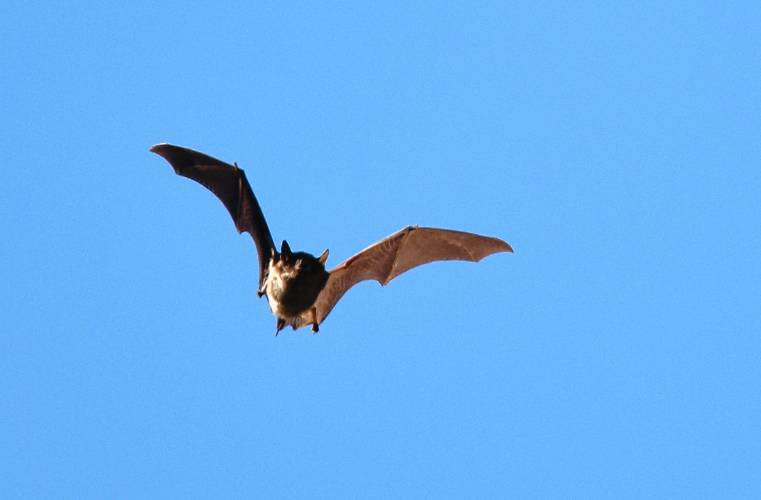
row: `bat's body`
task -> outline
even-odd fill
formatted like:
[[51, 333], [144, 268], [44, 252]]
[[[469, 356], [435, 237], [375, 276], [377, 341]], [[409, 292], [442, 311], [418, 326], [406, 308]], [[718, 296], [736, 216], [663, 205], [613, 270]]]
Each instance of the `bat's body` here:
[[[328, 279], [329, 274], [325, 269], [323, 261], [305, 252], [296, 252], [286, 259], [271, 257], [269, 262], [268, 273], [263, 289], [259, 293], [267, 296], [270, 309], [278, 319], [277, 332], [286, 325], [295, 325], [300, 319], [302, 314], [309, 312]], [[317, 332], [318, 324], [315, 316], [312, 323], [313, 330]]]
[[305, 252], [292, 252], [286, 241], [282, 242], [280, 252], [276, 249], [264, 216], [242, 169], [193, 150], [166, 144], [159, 144], [150, 149], [163, 157], [173, 166], [177, 174], [193, 179], [208, 188], [222, 201], [232, 217], [238, 231], [250, 233], [256, 246], [259, 258], [259, 296], [266, 295], [270, 309], [277, 318], [276, 333], [289, 324], [294, 329], [310, 324], [315, 333], [337, 302], [349, 288], [362, 281], [372, 279], [384, 285], [400, 274], [414, 267], [437, 260], [457, 260], [478, 261], [495, 252], [512, 252], [510, 245], [500, 239], [452, 230], [409, 226], [368, 247], [329, 271], [324, 266], [329, 254], [327, 250], [317, 257]]

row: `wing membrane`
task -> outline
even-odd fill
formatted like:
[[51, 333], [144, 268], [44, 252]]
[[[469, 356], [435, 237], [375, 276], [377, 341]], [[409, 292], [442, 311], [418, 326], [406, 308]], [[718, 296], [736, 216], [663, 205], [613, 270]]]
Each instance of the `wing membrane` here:
[[[376, 280], [383, 286], [401, 274], [413, 268], [433, 261], [456, 260], [476, 262], [493, 253], [513, 251], [509, 244], [499, 239], [465, 232], [443, 229], [409, 226], [366, 248], [331, 270], [328, 281], [315, 302], [318, 323], [322, 322], [345, 293], [357, 283], [367, 280]], [[305, 313], [300, 319], [298, 326], [302, 326], [311, 322], [310, 313]]]
[[192, 179], [207, 188], [220, 199], [230, 214], [239, 233], [249, 232], [256, 246], [259, 259], [259, 286], [261, 287], [266, 277], [266, 272], [271, 252], [275, 247], [265, 218], [243, 170], [202, 153], [183, 147], [167, 144], [157, 144], [149, 150], [167, 159], [177, 174]]

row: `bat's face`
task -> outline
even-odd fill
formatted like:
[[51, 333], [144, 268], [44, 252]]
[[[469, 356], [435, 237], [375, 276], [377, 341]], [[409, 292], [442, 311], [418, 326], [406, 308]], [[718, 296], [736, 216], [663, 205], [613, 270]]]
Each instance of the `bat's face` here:
[[266, 284], [266, 291], [272, 311], [278, 316], [287, 318], [297, 316], [311, 307], [327, 281], [328, 274], [324, 266], [324, 258], [317, 258], [305, 252], [292, 252], [284, 246], [284, 252], [270, 259], [268, 276]]

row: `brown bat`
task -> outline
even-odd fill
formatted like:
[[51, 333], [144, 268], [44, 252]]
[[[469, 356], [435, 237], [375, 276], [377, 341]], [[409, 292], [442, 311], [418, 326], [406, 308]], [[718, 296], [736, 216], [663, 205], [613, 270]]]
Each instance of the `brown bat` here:
[[327, 249], [318, 258], [306, 252], [292, 252], [287, 242], [283, 240], [279, 253], [275, 246], [263, 213], [242, 169], [193, 150], [168, 144], [158, 144], [149, 149], [166, 159], [178, 174], [194, 180], [213, 192], [223, 203], [231, 215], [239, 233], [248, 232], [252, 237], [257, 249], [259, 260], [259, 281], [258, 296], [266, 295], [271, 310], [276, 317], [276, 335], [288, 324], [295, 330], [309, 324], [315, 333], [340, 298], [354, 285], [365, 280], [375, 280], [384, 285], [405, 271], [426, 263], [441, 260], [460, 260], [476, 262], [493, 253], [513, 251], [509, 244], [499, 239], [453, 230], [409, 226], [366, 248], [329, 271], [324, 268], [329, 254]]

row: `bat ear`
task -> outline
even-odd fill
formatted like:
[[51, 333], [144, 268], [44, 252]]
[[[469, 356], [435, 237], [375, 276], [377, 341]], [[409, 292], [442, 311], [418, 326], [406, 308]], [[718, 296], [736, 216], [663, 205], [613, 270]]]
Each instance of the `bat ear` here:
[[326, 249], [320, 256], [318, 259], [320, 263], [324, 266], [328, 258], [329, 253], [329, 249]]
[[286, 258], [290, 257], [292, 253], [290, 248], [286, 240], [283, 240], [281, 246], [281, 255]]

